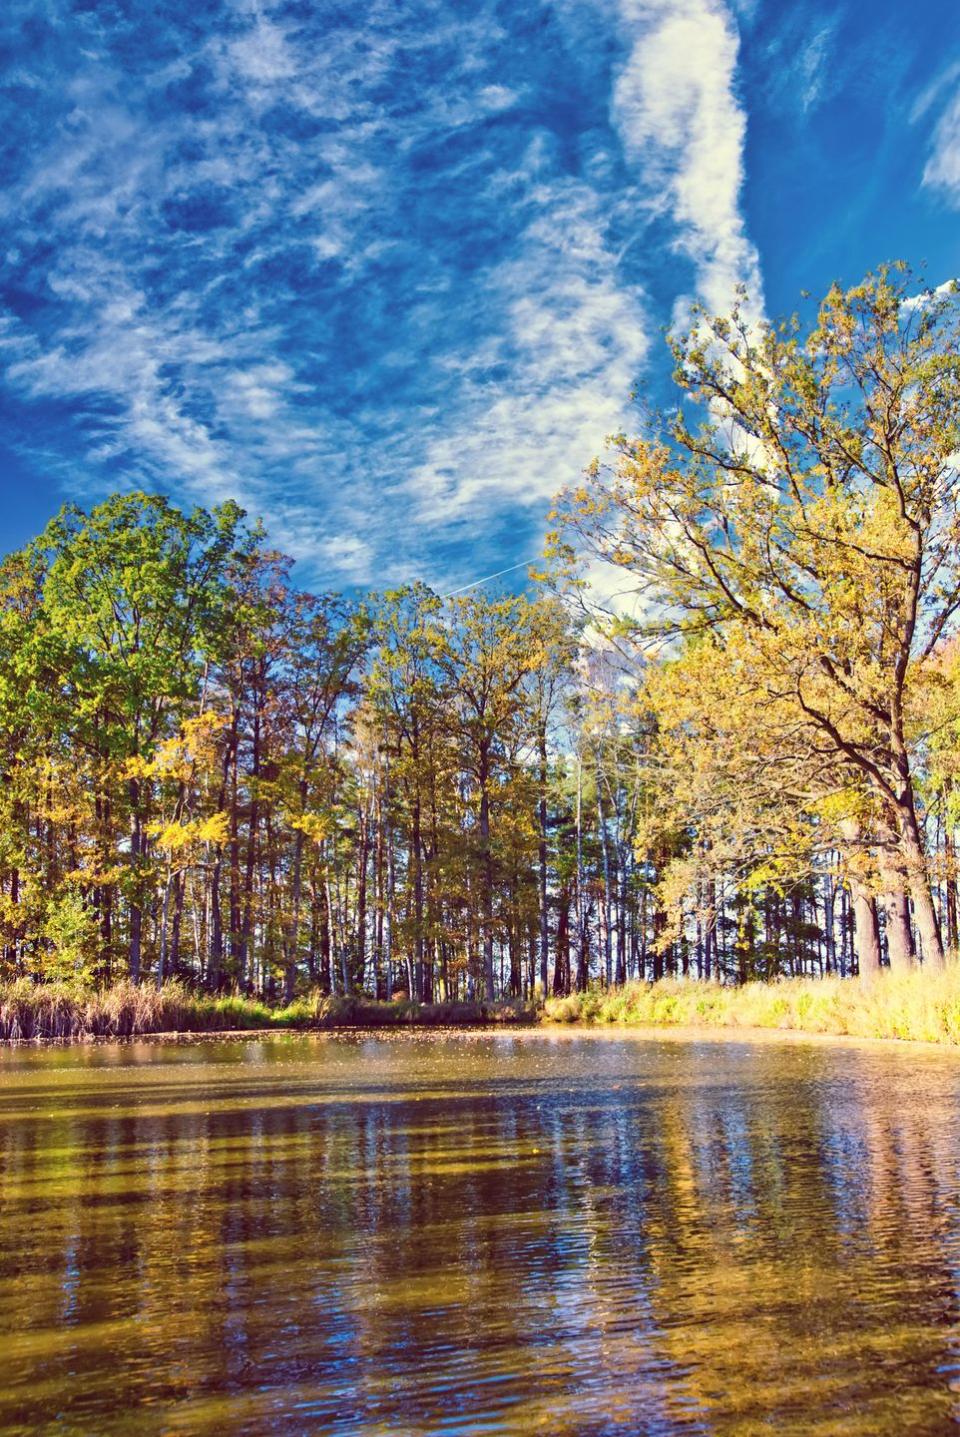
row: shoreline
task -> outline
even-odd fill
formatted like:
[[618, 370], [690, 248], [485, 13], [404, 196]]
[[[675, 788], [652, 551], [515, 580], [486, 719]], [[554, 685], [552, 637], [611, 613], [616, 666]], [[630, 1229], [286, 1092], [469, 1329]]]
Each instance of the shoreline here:
[[441, 1024], [427, 1022], [372, 1025], [345, 1024], [197, 1030], [171, 1030], [125, 1034], [87, 1034], [63, 1037], [0, 1038], [0, 1050], [58, 1048], [145, 1044], [180, 1046], [214, 1042], [264, 1041], [270, 1039], [363, 1037], [398, 1039], [415, 1034], [419, 1036], [528, 1039], [539, 1038], [565, 1042], [593, 1038], [604, 1041], [632, 1038], [647, 1042], [663, 1040], [684, 1043], [711, 1041], [722, 1043], [743, 1041], [761, 1045], [772, 1043], [860, 1046], [890, 1050], [953, 1053], [960, 1057], [960, 1044], [956, 1041], [821, 1031], [758, 1025], [593, 1023], [588, 1021], [562, 1022], [542, 1020], [510, 1023], [501, 1020], [483, 1023]]
[[854, 979], [827, 978], [756, 981], [735, 987], [700, 981], [668, 979], [538, 1000], [418, 1002], [402, 996], [387, 1002], [362, 996], [304, 995], [283, 1007], [234, 994], [210, 995], [171, 982], [159, 990], [122, 981], [107, 989], [92, 991], [67, 984], [37, 985], [24, 980], [0, 986], [0, 1044], [149, 1040], [186, 1042], [200, 1038], [233, 1041], [244, 1036], [261, 1040], [274, 1034], [447, 1032], [638, 1033], [647, 1036], [741, 1037], [757, 1033], [810, 1041], [851, 1039], [960, 1049], [960, 965], [953, 965], [940, 974], [916, 969], [906, 974], [886, 973], [867, 986]]

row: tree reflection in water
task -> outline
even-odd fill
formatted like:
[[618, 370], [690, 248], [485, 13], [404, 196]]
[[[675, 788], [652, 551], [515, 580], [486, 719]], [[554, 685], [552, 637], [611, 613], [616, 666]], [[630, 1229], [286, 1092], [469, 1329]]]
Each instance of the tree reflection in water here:
[[108, 1433], [535, 1431], [558, 1433], [890, 1433], [943, 1431], [957, 1419], [960, 1060], [954, 1054], [876, 1046], [529, 1034], [313, 1038], [7, 1051], [0, 1055], [0, 1425], [7, 1434], [57, 1430]]

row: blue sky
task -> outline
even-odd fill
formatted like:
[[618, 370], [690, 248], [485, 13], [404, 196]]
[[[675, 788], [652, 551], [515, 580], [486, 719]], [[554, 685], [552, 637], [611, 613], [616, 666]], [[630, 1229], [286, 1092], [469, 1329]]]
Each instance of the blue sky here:
[[606, 433], [631, 424], [631, 390], [661, 397], [668, 368], [661, 333], [695, 295], [721, 310], [741, 280], [770, 316], [889, 257], [926, 261], [931, 284], [960, 272], [960, 17], [946, 0], [849, 0], [820, 5], [784, 0], [521, 0], [456, 4], [435, 0], [230, 0], [6, 0], [0, 18], [0, 356], [0, 469], [8, 549], [28, 539], [66, 498], [88, 503], [116, 488], [156, 488], [187, 504], [236, 497], [297, 560], [300, 582], [335, 587], [423, 579], [444, 590], [538, 553], [550, 496], [599, 451]]

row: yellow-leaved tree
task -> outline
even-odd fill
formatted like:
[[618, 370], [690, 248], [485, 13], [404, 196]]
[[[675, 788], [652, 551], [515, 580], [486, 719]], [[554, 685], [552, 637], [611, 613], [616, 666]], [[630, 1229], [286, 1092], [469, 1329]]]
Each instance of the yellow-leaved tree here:
[[911, 897], [925, 964], [938, 969], [945, 961], [918, 808], [916, 751], [908, 722], [912, 688], [922, 677], [925, 661], [953, 632], [960, 609], [960, 309], [956, 288], [919, 294], [905, 266], [882, 268], [851, 289], [831, 288], [806, 332], [797, 318], [776, 325], [749, 323], [742, 308], [719, 320], [700, 312], [693, 332], [675, 344], [676, 378], [684, 403], [679, 411], [642, 439], [617, 438], [613, 462], [593, 465], [586, 483], [560, 498], [553, 552], [605, 559], [631, 574], [641, 616], [631, 625], [633, 640], [735, 630], [742, 664], [793, 713], [805, 742], [829, 771], [846, 770], [852, 788], [866, 790], [889, 829], [889, 874]]

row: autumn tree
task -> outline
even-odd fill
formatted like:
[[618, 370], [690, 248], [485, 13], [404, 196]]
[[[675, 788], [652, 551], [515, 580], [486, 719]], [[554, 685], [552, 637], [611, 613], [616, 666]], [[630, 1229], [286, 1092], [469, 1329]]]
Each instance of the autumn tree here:
[[457, 696], [458, 729], [466, 768], [474, 784], [477, 802], [477, 826], [484, 994], [488, 1002], [494, 1000], [494, 900], [496, 857], [491, 817], [500, 791], [511, 775], [509, 756], [511, 732], [527, 715], [526, 678], [543, 665], [546, 647], [556, 642], [555, 626], [546, 611], [522, 597], [495, 599], [471, 594], [456, 600], [451, 607], [448, 643], [444, 658], [445, 672]]
[[417, 997], [429, 997], [432, 987], [425, 924], [424, 816], [429, 788], [428, 758], [436, 751], [438, 735], [444, 724], [445, 691], [443, 662], [447, 638], [440, 620], [441, 601], [423, 584], [387, 592], [375, 612], [371, 637], [375, 647], [369, 692], [383, 728], [384, 742], [391, 755], [394, 829], [405, 834], [409, 897], [407, 927], [413, 950], [412, 987]]
[[735, 625], [752, 662], [796, 714], [827, 766], [845, 765], [855, 787], [866, 786], [892, 825], [895, 863], [911, 896], [925, 964], [942, 967], [943, 947], [930, 881], [907, 716], [918, 667], [953, 631], [960, 608], [960, 474], [958, 470], [958, 303], [954, 290], [911, 297], [912, 279], [900, 266], [883, 269], [847, 291], [831, 288], [806, 332], [797, 318], [777, 325], [751, 323], [743, 306], [721, 320], [699, 314], [693, 332], [675, 344], [676, 374], [684, 406], [645, 438], [618, 438], [613, 465], [594, 465], [585, 484], [563, 498], [557, 512], [556, 552], [584, 550], [630, 572], [644, 614], [634, 622], [634, 638], [718, 632]]
[[43, 613], [48, 642], [58, 648], [60, 720], [78, 751], [89, 753], [96, 762], [100, 801], [127, 812], [130, 853], [123, 888], [127, 906], [129, 972], [135, 980], [140, 975], [143, 917], [149, 856], [146, 829], [150, 814], [150, 783], [137, 768], [140, 761], [150, 758], [178, 705], [192, 696], [198, 683], [204, 652], [223, 616], [224, 586], [220, 583], [242, 516], [236, 505], [227, 503], [211, 515], [200, 509], [184, 515], [160, 495], [117, 495], [86, 514], [69, 505], [48, 526], [34, 546], [36, 561], [43, 563]]

